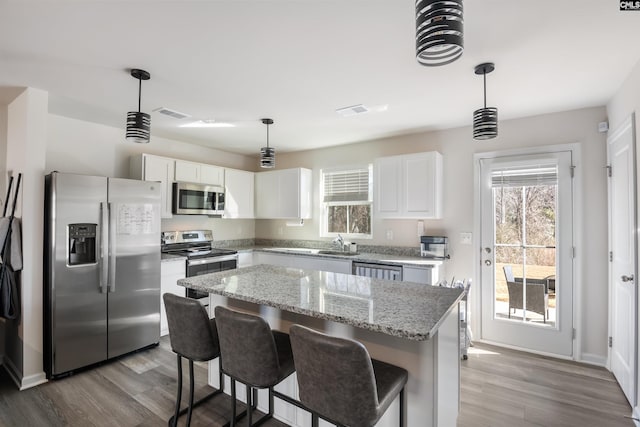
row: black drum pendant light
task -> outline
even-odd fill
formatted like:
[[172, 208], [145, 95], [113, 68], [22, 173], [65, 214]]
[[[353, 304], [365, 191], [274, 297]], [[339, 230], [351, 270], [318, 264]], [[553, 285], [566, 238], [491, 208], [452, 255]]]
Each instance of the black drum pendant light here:
[[139, 80], [138, 112], [127, 112], [126, 135], [126, 140], [137, 143], [149, 143], [150, 139], [150, 115], [140, 111], [141, 107], [141, 86], [142, 80], [150, 80], [150, 74], [146, 71], [139, 69], [131, 69], [131, 76]]
[[416, 58], [419, 63], [426, 66], [436, 66], [448, 64], [459, 58], [463, 52], [463, 7], [462, 0], [416, 0]]
[[267, 137], [266, 139], [267, 143], [266, 147], [262, 147], [261, 149], [260, 166], [263, 168], [275, 168], [275, 152], [274, 148], [269, 147], [269, 126], [275, 122], [271, 119], [267, 118], [262, 119], [262, 123], [266, 125], [267, 133], [266, 132]]
[[494, 63], [484, 63], [476, 66], [475, 69], [475, 74], [479, 75], [482, 74], [484, 82], [484, 108], [481, 108], [474, 111], [473, 118], [473, 138], [479, 140], [485, 140], [495, 138], [498, 134], [498, 110], [494, 107], [486, 107], [486, 74], [491, 73], [495, 68]]

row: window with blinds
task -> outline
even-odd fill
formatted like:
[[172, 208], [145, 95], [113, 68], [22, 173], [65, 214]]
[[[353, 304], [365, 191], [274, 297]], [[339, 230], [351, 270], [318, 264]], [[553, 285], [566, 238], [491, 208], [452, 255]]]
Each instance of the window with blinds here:
[[548, 185], [557, 185], [557, 165], [540, 165], [535, 167], [507, 169], [493, 171], [491, 177], [493, 188], [500, 187], [522, 187]]
[[371, 237], [372, 187], [372, 164], [359, 167], [321, 170], [322, 183], [323, 219], [323, 236], [337, 236], [338, 234], [355, 237]]

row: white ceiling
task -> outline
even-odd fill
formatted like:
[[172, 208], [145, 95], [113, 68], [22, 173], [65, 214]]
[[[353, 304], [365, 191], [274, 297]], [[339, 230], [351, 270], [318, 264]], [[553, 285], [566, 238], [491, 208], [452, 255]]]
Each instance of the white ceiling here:
[[[414, 0], [347, 0], [103, 1], [87, 0], [65, 1], [4, 0], [0, 2], [0, 90], [0, 99], [10, 99], [16, 86], [29, 86], [48, 90], [53, 113], [124, 128], [126, 111], [136, 110], [138, 82], [129, 75], [130, 67], [149, 70], [152, 79], [142, 84], [142, 112], [165, 106], [201, 119], [236, 122], [236, 128], [188, 129], [178, 127], [182, 122], [152, 112], [152, 135], [163, 136], [244, 154], [255, 154], [265, 142], [265, 130], [259, 118], [272, 117], [276, 123], [270, 128], [271, 144], [278, 152], [303, 150], [409, 133], [470, 125], [473, 110], [482, 106], [482, 78], [473, 74], [474, 65], [489, 61], [496, 63], [496, 71], [487, 76], [488, 105], [498, 107], [501, 120], [606, 104], [640, 58], [640, 12], [620, 12], [617, 0], [478, 0], [464, 2], [465, 52], [459, 60], [446, 66], [430, 68], [419, 65], [415, 59]], [[336, 115], [335, 109], [361, 103], [371, 107], [388, 104], [388, 111], [346, 118]]]

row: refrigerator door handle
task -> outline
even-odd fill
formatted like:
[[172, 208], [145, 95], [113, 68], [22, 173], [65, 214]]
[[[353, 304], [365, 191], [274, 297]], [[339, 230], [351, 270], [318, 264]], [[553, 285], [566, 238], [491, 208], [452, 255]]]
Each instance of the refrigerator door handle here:
[[100, 261], [99, 265], [100, 287], [100, 292], [103, 293], [107, 292], [108, 276], [108, 211], [105, 203], [100, 203]]
[[115, 229], [116, 231], [114, 214], [112, 207], [112, 203], [108, 203], [109, 219], [109, 240], [108, 244], [109, 256], [109, 292], [115, 292], [116, 266], [116, 244]]

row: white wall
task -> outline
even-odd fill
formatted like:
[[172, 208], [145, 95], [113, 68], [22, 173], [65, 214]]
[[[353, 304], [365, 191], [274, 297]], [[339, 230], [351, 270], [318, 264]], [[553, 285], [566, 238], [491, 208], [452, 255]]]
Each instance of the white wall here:
[[[244, 170], [254, 170], [257, 163], [255, 158], [153, 136], [149, 144], [138, 144], [125, 142], [123, 129], [83, 121], [50, 114], [49, 119], [46, 159], [46, 173], [56, 170], [62, 172], [129, 178], [129, 160], [132, 155], [140, 153], [147, 153], [180, 159], [212, 164]], [[177, 216], [172, 219], [162, 220], [162, 231], [193, 229], [213, 229], [215, 240], [254, 238], [255, 232], [255, 220], [229, 220], [210, 218], [203, 216]]]
[[[586, 190], [576, 210], [582, 221], [578, 223], [578, 255], [582, 261], [576, 276], [590, 279], [575, 282], [584, 296], [579, 310], [586, 314], [578, 326], [580, 347], [576, 356], [580, 359], [604, 363], [607, 355], [607, 294], [605, 285], [607, 280], [607, 238], [606, 177], [603, 169], [606, 162], [605, 136], [597, 132], [597, 124], [606, 119], [605, 108], [592, 108], [500, 122], [500, 136], [494, 140], [480, 142], [473, 140], [471, 127], [402, 136], [319, 150], [279, 154], [277, 158], [278, 168], [305, 167], [313, 169], [314, 197], [315, 202], [313, 220], [305, 221], [304, 227], [290, 228], [284, 226], [284, 221], [256, 220], [256, 238], [319, 239], [319, 170], [324, 167], [372, 162], [376, 157], [434, 150], [443, 154], [444, 166], [444, 203], [443, 220], [425, 220], [425, 234], [449, 236], [451, 260], [446, 265], [447, 276], [474, 277], [475, 246], [459, 244], [459, 233], [473, 231], [474, 222], [473, 211], [473, 153], [569, 143], [580, 143], [583, 157], [577, 163], [582, 166], [577, 170]], [[386, 220], [374, 219], [373, 226], [374, 238], [360, 243], [418, 247], [416, 220]], [[386, 230], [393, 230], [393, 240], [386, 240]]]
[[7, 321], [6, 333], [7, 337], [5, 360], [11, 373], [22, 388], [33, 386], [45, 381], [43, 368], [42, 301], [43, 297], [42, 286], [43, 281], [42, 270], [43, 249], [42, 245], [43, 223], [44, 184], [43, 180], [45, 157], [48, 93], [37, 89], [27, 88], [8, 106], [6, 166], [8, 172], [12, 172], [16, 177], [19, 172], [23, 175], [17, 206], [16, 215], [21, 220], [22, 228], [23, 269], [21, 275], [21, 321]]
[[[611, 131], [615, 131], [629, 115], [635, 112], [635, 129], [636, 135], [640, 132], [640, 62], [638, 62], [628, 77], [614, 96], [607, 105], [607, 110], [609, 121]], [[636, 393], [638, 394], [634, 410], [634, 416], [640, 417], [640, 393]], [[636, 170], [640, 164], [640, 148], [638, 144], [636, 136]], [[637, 173], [637, 199], [640, 199], [640, 173]], [[640, 385], [640, 361], [636, 369], [636, 384]], [[640, 318], [639, 316], [637, 327], [637, 337], [640, 330]], [[640, 209], [637, 209], [638, 218], [636, 223], [640, 224]], [[640, 292], [637, 292], [638, 296], [638, 302], [637, 307], [640, 307]], [[638, 342], [636, 342], [636, 354], [638, 354]], [[638, 263], [640, 266], [640, 253], [638, 253]]]
[[[7, 134], [7, 105], [0, 105], [0, 207], [4, 207], [7, 181], [6, 166], [6, 156]], [[4, 319], [0, 319], [0, 364], [2, 364], [2, 360], [5, 352], [5, 323]]]

